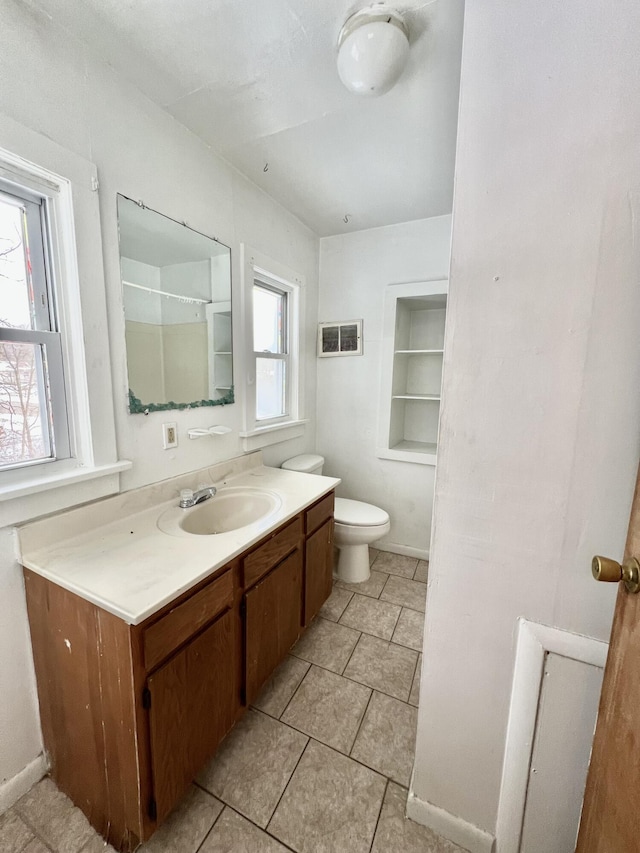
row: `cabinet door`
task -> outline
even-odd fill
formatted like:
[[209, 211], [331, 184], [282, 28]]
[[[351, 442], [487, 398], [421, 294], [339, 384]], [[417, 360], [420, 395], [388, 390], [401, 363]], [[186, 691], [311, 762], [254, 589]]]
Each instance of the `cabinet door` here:
[[149, 678], [147, 683], [150, 694], [150, 728], [153, 783], [158, 823], [168, 814], [234, 723], [240, 704], [240, 622], [237, 610], [229, 610], [189, 643]]
[[326, 522], [311, 536], [306, 540], [305, 563], [304, 610], [304, 626], [308, 626], [331, 593], [333, 581], [333, 518]]
[[245, 595], [246, 667], [246, 696], [248, 704], [254, 699], [265, 682], [299, 637], [301, 630], [302, 580], [302, 553], [297, 549]]

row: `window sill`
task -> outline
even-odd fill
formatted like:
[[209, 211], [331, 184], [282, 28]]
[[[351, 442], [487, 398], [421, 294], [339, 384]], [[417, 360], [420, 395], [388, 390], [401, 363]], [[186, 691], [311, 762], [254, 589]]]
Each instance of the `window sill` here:
[[300, 419], [256, 428], [256, 429], [239, 433], [244, 451], [248, 452], [285, 441], [303, 436], [305, 429], [305, 425], [309, 423], [309, 419]]
[[[76, 460], [63, 460], [38, 466], [3, 472], [0, 476], [0, 527], [22, 522], [40, 515], [62, 509], [119, 491], [119, 483], [104, 480], [92, 486], [90, 482], [114, 476], [132, 467], [132, 462], [124, 460], [109, 464], [87, 467], [79, 466]], [[75, 486], [73, 493], [69, 491], [63, 495], [59, 491], [69, 486]]]

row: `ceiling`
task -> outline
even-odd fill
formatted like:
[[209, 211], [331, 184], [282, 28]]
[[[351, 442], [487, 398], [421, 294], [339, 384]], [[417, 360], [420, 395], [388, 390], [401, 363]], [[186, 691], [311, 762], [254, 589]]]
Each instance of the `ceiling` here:
[[366, 99], [350, 94], [338, 80], [335, 61], [337, 37], [346, 18], [369, 3], [342, 0], [100, 0], [30, 0], [60, 24], [91, 47], [94, 52], [293, 213], [321, 237], [449, 213], [451, 209], [464, 0], [390, 0], [388, 5], [402, 13], [410, 32], [410, 61], [397, 86], [380, 98]]

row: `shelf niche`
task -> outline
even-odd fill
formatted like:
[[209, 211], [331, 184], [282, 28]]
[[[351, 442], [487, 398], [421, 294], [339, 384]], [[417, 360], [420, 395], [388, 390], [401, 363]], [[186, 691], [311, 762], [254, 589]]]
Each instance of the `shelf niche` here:
[[435, 464], [437, 447], [448, 280], [389, 285], [385, 297], [382, 388], [380, 411], [378, 457], [422, 464]]

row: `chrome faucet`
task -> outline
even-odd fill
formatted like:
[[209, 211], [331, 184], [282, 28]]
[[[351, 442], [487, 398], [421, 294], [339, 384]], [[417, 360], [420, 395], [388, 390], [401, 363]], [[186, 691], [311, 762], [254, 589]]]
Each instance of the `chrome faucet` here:
[[180, 495], [180, 500], [179, 504], [180, 508], [190, 508], [214, 496], [217, 490], [215, 486], [207, 486], [195, 491], [188, 489], [181, 490]]

